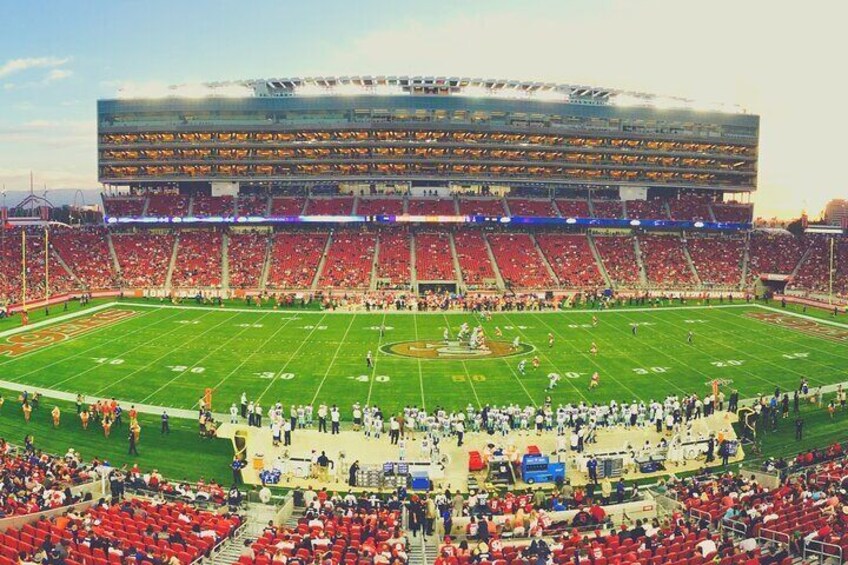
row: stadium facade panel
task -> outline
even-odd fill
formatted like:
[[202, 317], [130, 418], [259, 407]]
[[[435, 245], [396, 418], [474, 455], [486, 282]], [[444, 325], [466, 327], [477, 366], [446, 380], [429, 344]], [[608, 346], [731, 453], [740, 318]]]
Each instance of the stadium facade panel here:
[[108, 184], [154, 185], [165, 182], [215, 182], [381, 180], [431, 180], [512, 184], [528, 183], [714, 189], [736, 193], [756, 190], [759, 117], [753, 114], [615, 105], [607, 99], [587, 101], [559, 101], [428, 94], [370, 95], [297, 95], [295, 91], [284, 96], [270, 96], [99, 100], [98, 105], [99, 180]]

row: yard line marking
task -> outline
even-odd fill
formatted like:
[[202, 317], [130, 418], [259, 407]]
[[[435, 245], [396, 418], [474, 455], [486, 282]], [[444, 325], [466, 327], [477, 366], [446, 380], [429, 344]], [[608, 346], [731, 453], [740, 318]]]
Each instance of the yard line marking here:
[[329, 374], [344, 344], [348, 334], [354, 322], [357, 315], [355, 312], [348, 326], [340, 342], [320, 383], [312, 399], [311, 404], [314, 404], [319, 394], [321, 389]]
[[[600, 375], [602, 372], [605, 377], [608, 377], [622, 388], [630, 393], [635, 398], [641, 400], [641, 396], [634, 391], [620, 380], [608, 372], [604, 372], [603, 368], [596, 360], [594, 356], [578, 349], [578, 353], [598, 369]], [[556, 336], [566, 339], [568, 338], [559, 332], [556, 328], [547, 323], [543, 320], [539, 319], [540, 322], [553, 332]], [[582, 392], [572, 383], [574, 387], [583, 398], [586, 399]], [[638, 365], [639, 363], [629, 356], [625, 355], [629, 360], [634, 362]], [[604, 342], [607, 340], [602, 340], [596, 336], [591, 336], [600, 341]], [[590, 333], [588, 329], [582, 329], [588, 334]], [[572, 379], [564, 379], [570, 382]], [[684, 391], [678, 387], [678, 390]], [[555, 369], [558, 366], [554, 365]], [[563, 371], [559, 370], [560, 374]]]
[[[420, 358], [417, 358], [418, 371], [419, 377], [420, 390], [422, 403], [422, 410], [426, 410], [423, 375], [422, 367]], [[413, 316], [413, 319], [415, 331], [415, 336], [416, 342], [419, 341], [419, 332], [417, 320], [417, 316]]]
[[[79, 338], [73, 338], [73, 339], [55, 343], [46, 346], [15, 357], [10, 358], [6, 361], [0, 362], [0, 367], [20, 359], [27, 358], [34, 354], [45, 351], [58, 346], [72, 343]], [[84, 336], [91, 336], [99, 333], [108, 328], [113, 328], [122, 323], [132, 320], [137, 320], [148, 314], [147, 313], [134, 317], [128, 318], [106, 326], [87, 332]], [[77, 355], [81, 355], [99, 347], [122, 339], [123, 335], [109, 340], [99, 345], [88, 349]], [[26, 326], [31, 329], [33, 326]], [[53, 365], [46, 365], [48, 367]]]
[[[246, 327], [238, 331], [222, 342], [218, 346], [211, 350], [205, 355], [193, 363], [184, 370], [180, 372], [174, 377], [143, 399], [141, 402], [144, 403], [151, 398], [169, 386], [177, 380], [186, 374], [192, 369], [198, 366], [201, 362], [210, 357], [222, 349], [228, 344], [252, 328]], [[233, 319], [239, 315], [237, 314], [225, 321], [225, 322]]]
[[302, 348], [309, 340], [326, 316], [326, 314], [318, 320], [318, 321], [309, 332], [304, 340], [300, 344], [296, 350], [289, 357], [283, 365], [283, 367], [277, 372], [263, 391], [256, 400], [257, 404], [259, 400], [261, 400], [271, 387], [276, 380], [283, 374], [291, 362], [295, 359]]
[[[292, 319], [288, 319], [278, 328], [257, 348], [246, 357], [244, 359], [241, 363], [228, 374], [218, 383], [212, 387], [212, 391], [217, 391], [222, 385], [258, 353], [260, 352], [264, 352], [265, 347], [292, 321]], [[191, 408], [195, 408], [199, 405], [196, 401]], [[259, 319], [264, 319], [268, 314]]]
[[378, 359], [380, 355], [380, 348], [382, 344], [385, 322], [387, 313], [385, 311], [381, 323], [381, 329], [376, 350], [373, 359], [373, 364], [369, 386], [368, 395], [366, 401], [365, 406], [369, 406], [372, 394]]
[[[478, 408], [482, 409], [482, 404], [479, 397], [468, 369], [465, 361], [463, 359], [462, 363], [464, 371], [466, 375], [466, 379], [469, 383], [470, 386], [478, 405]], [[446, 328], [450, 337], [452, 337], [453, 333], [451, 329], [449, 321], [446, 315], [443, 312], [443, 317], [445, 322]], [[419, 361], [420, 364], [420, 358]]]
[[[78, 358], [92, 351], [121, 340], [131, 335], [144, 331], [171, 319], [179, 314], [174, 315], [162, 320], [156, 320], [152, 323], [136, 329], [130, 332], [104, 342], [73, 355], [48, 364], [40, 366], [26, 373], [14, 376], [14, 380], [18, 381], [22, 378], [39, 372], [43, 370], [68, 361], [69, 360]], [[61, 384], [72, 378], [75, 378], [96, 368], [96, 366], [76, 374], [71, 377], [52, 384], [56, 385]], [[124, 321], [131, 319], [139, 319], [146, 314], [142, 314], [142, 316], [135, 318], [130, 318]], [[59, 343], [54, 345], [60, 345]]]
[[[536, 351], [552, 366], [559, 371], [562, 372], [552, 361], [548, 355], [544, 353], [542, 347], [536, 347]], [[588, 402], [589, 400], [579, 388], [571, 381], [573, 379], [562, 379], [568, 381], [581, 398]], [[527, 339], [526, 333], [520, 329], [519, 325], [512, 321], [510, 317], [505, 315], [505, 317], [515, 329], [517, 332]], [[543, 322], [550, 330], [554, 328]], [[515, 374], [514, 370], [512, 374]]]
[[91, 313], [95, 313], [102, 310], [107, 309], [118, 304], [114, 301], [80, 310], [70, 313], [32, 323], [25, 326], [20, 326], [0, 332], [0, 339], [12, 335], [25, 332], [64, 321], [73, 319]]
[[[117, 380], [110, 383], [93, 394], [93, 396], [99, 396], [105, 391], [146, 369], [150, 367], [165, 357], [181, 349], [186, 345], [193, 342], [201, 337], [231, 320], [236, 316], [234, 315], [189, 339], [176, 348], [168, 351], [142, 367]], [[156, 341], [181, 329], [183, 329], [179, 326], [159, 336], [151, 341]], [[135, 347], [121, 354], [123, 355], [141, 348], [149, 344], [151, 342], [146, 342]], [[214, 311], [210, 310], [208, 313], [197, 319], [203, 319]]]

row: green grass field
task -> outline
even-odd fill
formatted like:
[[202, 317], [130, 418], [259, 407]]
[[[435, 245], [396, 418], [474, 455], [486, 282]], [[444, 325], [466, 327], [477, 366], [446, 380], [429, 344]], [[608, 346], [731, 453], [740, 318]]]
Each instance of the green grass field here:
[[[410, 358], [386, 352], [392, 344], [419, 341], [441, 342], [445, 326], [455, 335], [463, 321], [475, 326], [480, 319], [472, 314], [357, 313], [257, 310], [233, 306], [218, 308], [122, 302], [108, 309], [134, 312], [133, 316], [57, 343], [0, 358], [2, 380], [99, 397], [116, 397], [126, 401], [180, 408], [193, 408], [206, 387], [214, 389], [215, 410], [222, 411], [243, 392], [266, 405], [279, 401], [285, 404], [336, 403], [346, 412], [354, 402], [376, 404], [391, 412], [405, 405], [457, 408], [470, 404], [543, 403], [550, 372], [564, 376], [552, 395], [554, 403], [662, 398], [669, 393], [706, 393], [711, 379], [725, 379], [745, 397], [796, 387], [802, 375], [814, 386], [845, 381], [848, 356], [847, 342], [836, 336], [823, 337], [750, 317], [759, 314], [780, 315], [837, 333], [848, 331], [848, 326], [837, 327], [753, 305], [615, 310], [597, 312], [598, 327], [591, 326], [592, 312], [500, 313], [482, 323], [490, 340], [495, 340], [495, 326], [502, 330], [505, 346], [516, 337], [535, 352], [498, 358]], [[518, 361], [538, 355], [541, 367], [519, 376]], [[590, 392], [586, 386], [594, 370], [601, 374], [601, 388]], [[369, 349], [374, 355], [374, 368], [367, 369], [364, 357]], [[694, 345], [686, 344], [686, 333], [694, 331]], [[588, 352], [593, 341], [600, 349], [595, 357]], [[554, 347], [548, 347], [548, 333], [555, 335]], [[638, 324], [637, 336], [631, 335], [631, 324]]]
[[[352, 402], [375, 403], [390, 411], [408, 404], [461, 408], [468, 404], [543, 403], [550, 371], [564, 375], [553, 395], [553, 403], [661, 398], [670, 393], [707, 393], [710, 379], [730, 380], [743, 398], [797, 386], [803, 375], [815, 386], [846, 381], [848, 326], [821, 313], [752, 305], [693, 307], [628, 308], [597, 312], [598, 327], [592, 327], [592, 312], [524, 313], [497, 314], [482, 323], [491, 340], [499, 326], [507, 343], [517, 336], [530, 353], [499, 358], [444, 359], [403, 357], [385, 351], [393, 345], [413, 341], [441, 341], [445, 326], [455, 335], [463, 321], [475, 326], [481, 320], [472, 314], [346, 313], [257, 309], [229, 303], [224, 309], [189, 305], [174, 307], [128, 300], [108, 307], [103, 301], [84, 308], [71, 304], [67, 313], [57, 307], [48, 318], [41, 312], [32, 313], [32, 323], [51, 322], [12, 336], [18, 320], [0, 320], [0, 348], [23, 343], [26, 348], [13, 356], [0, 354], [0, 381], [44, 388], [162, 406], [193, 408], [207, 386], [214, 389], [214, 409], [223, 412], [243, 391], [266, 406], [278, 400], [284, 403], [337, 403], [348, 416]], [[0, 414], [0, 436], [20, 444], [25, 433], [34, 433], [38, 446], [59, 454], [72, 445], [87, 457], [105, 456], [116, 464], [138, 461], [146, 468], [158, 468], [171, 477], [228, 479], [229, 443], [198, 439], [195, 421], [172, 419], [173, 435], [161, 439], [156, 416], [142, 416], [141, 457], [127, 457], [125, 429], [106, 440], [98, 429], [80, 430], [72, 403], [47, 399], [26, 425], [9, 389], [0, 391], [8, 399]], [[807, 437], [800, 444], [792, 440], [792, 426], [781, 420], [779, 430], [761, 439], [766, 455], [784, 455], [844, 438], [844, 413], [830, 420], [825, 411], [806, 405]], [[132, 316], [56, 342], [56, 335], [62, 335], [98, 312], [132, 311]], [[518, 375], [518, 361], [539, 355], [540, 368]], [[62, 427], [53, 431], [48, 411], [57, 403], [64, 412]], [[601, 388], [590, 392], [587, 388], [590, 373], [601, 373]], [[780, 315], [783, 325], [750, 317], [763, 314]], [[375, 368], [366, 369], [365, 352], [374, 353]], [[785, 320], [804, 323], [804, 331], [786, 327]], [[592, 341], [600, 348], [597, 357], [588, 353]], [[695, 332], [694, 345], [685, 343], [688, 330]], [[555, 335], [554, 347], [548, 347], [548, 332]], [[420, 355], [434, 355], [432, 347], [424, 347]], [[631, 324], [639, 324], [636, 337], [631, 334]]]

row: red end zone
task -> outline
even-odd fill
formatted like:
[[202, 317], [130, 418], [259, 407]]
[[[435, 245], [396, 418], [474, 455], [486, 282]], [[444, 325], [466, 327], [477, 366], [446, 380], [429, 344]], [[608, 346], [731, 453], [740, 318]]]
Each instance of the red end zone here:
[[839, 342], [848, 342], [848, 330], [843, 329], [833, 326], [823, 324], [810, 320], [794, 316], [771, 312], [747, 312], [745, 316], [756, 319], [763, 322], [790, 329], [810, 335]]
[[106, 310], [79, 319], [54, 326], [14, 335], [8, 337], [4, 343], [0, 343], [0, 356], [15, 357], [52, 345], [69, 340], [99, 328], [116, 323], [136, 315], [137, 312], [129, 310]]

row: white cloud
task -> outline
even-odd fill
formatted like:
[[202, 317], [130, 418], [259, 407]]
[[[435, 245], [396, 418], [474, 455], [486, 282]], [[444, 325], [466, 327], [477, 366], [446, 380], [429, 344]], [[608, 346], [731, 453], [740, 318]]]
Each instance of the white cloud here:
[[73, 75], [73, 73], [71, 70], [63, 69], [51, 69], [43, 81], [46, 84], [66, 79]]
[[51, 68], [60, 67], [69, 62], [70, 58], [46, 57], [31, 57], [27, 58], [19, 58], [10, 60], [0, 66], [0, 78], [31, 69], [40, 68]]

